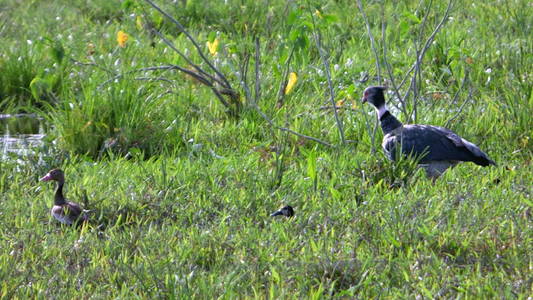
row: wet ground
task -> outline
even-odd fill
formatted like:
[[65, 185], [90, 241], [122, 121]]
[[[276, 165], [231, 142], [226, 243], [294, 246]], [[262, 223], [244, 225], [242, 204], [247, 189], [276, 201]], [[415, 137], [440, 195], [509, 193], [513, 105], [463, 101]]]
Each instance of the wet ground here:
[[33, 148], [41, 146], [43, 143], [42, 139], [45, 135], [45, 130], [42, 119], [32, 114], [0, 114], [0, 158], [5, 159], [14, 154], [21, 155], [28, 154]]

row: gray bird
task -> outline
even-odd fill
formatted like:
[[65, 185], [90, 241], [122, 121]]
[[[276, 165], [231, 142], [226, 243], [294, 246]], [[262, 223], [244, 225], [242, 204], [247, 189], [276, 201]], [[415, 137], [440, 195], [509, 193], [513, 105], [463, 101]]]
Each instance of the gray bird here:
[[382, 146], [385, 153], [390, 160], [396, 160], [396, 147], [401, 144], [401, 153], [404, 155], [412, 155], [420, 158], [419, 162], [420, 166], [424, 168], [428, 177], [435, 180], [449, 168], [454, 166], [460, 162], [472, 162], [483, 167], [497, 164], [474, 144], [462, 138], [455, 133], [445, 128], [435, 126], [411, 124], [404, 125], [389, 112], [385, 104], [384, 92], [387, 88], [380, 86], [372, 86], [365, 89], [362, 101], [363, 103], [367, 102], [373, 105], [376, 109], [377, 115], [384, 135]]

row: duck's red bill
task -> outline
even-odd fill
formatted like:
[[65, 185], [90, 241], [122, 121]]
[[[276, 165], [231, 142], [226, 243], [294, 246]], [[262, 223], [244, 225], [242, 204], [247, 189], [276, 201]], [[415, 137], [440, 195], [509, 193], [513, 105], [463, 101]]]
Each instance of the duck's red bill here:
[[43, 177], [39, 180], [41, 181], [48, 181], [52, 180], [52, 177], [50, 173], [47, 174]]

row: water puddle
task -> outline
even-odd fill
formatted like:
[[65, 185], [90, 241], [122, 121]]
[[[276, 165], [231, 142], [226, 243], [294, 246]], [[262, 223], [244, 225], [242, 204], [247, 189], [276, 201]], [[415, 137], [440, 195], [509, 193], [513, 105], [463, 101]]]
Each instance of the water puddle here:
[[12, 155], [19, 156], [28, 154], [33, 152], [33, 148], [44, 145], [42, 140], [45, 135], [45, 130], [43, 120], [32, 114], [0, 114], [0, 156], [2, 160], [7, 159]]

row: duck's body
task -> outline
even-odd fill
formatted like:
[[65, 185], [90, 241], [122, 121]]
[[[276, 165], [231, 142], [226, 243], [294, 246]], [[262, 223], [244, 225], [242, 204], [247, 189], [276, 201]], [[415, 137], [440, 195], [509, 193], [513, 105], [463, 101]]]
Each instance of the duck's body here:
[[382, 146], [385, 153], [389, 159], [394, 160], [397, 158], [396, 151], [400, 145], [402, 155], [412, 155], [418, 158], [421, 166], [425, 168], [428, 176], [434, 179], [441, 175], [444, 171], [460, 162], [472, 162], [482, 166], [495, 165], [494, 161], [490, 159], [487, 155], [474, 144], [462, 138], [458, 135], [450, 130], [438, 126], [410, 124], [404, 125], [391, 114], [386, 107], [383, 93], [384, 87], [370, 87], [365, 90], [363, 98], [363, 102], [367, 101], [376, 107], [377, 113], [384, 136]]
[[87, 217], [79, 204], [66, 200], [63, 194], [64, 178], [64, 173], [59, 169], [52, 170], [46, 175], [39, 180], [44, 181], [56, 181], [57, 183], [54, 199], [54, 205], [51, 210], [51, 214], [55, 219], [64, 224], [71, 225], [79, 221], [87, 221]]
[[68, 201], [64, 204], [60, 205], [54, 205], [51, 210], [51, 214], [55, 219], [64, 224], [71, 225], [79, 220], [86, 221], [87, 219], [86, 215], [83, 214], [83, 209], [76, 203]]

